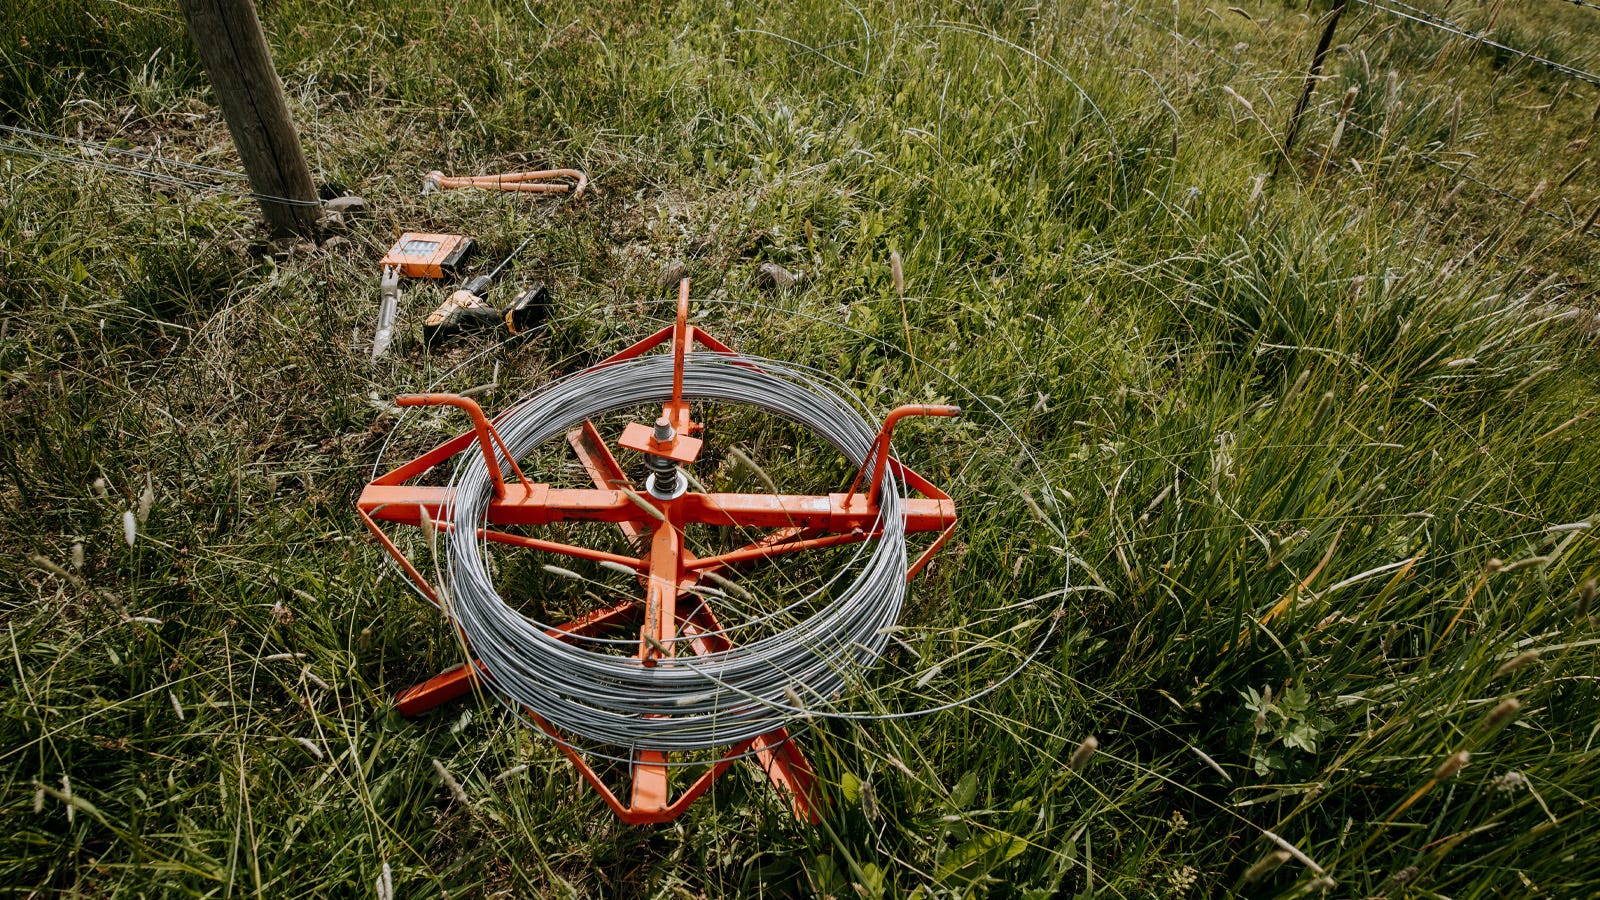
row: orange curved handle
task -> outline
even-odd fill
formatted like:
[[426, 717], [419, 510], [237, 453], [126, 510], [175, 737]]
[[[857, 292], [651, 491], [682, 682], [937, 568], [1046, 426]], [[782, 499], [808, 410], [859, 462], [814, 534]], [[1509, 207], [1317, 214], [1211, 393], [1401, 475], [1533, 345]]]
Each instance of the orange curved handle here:
[[[575, 198], [583, 193], [589, 183], [586, 173], [575, 169], [554, 169], [480, 176], [447, 176], [439, 171], [428, 172], [425, 180], [441, 189], [454, 189], [474, 187], [482, 189], [546, 193], [562, 193], [571, 191]], [[561, 178], [573, 179], [577, 184], [571, 185], [555, 182]]]
[[505, 484], [493, 449], [498, 446], [519, 481], [528, 484], [527, 479], [480, 406], [471, 398], [449, 393], [404, 394], [396, 397], [395, 404], [402, 407], [433, 406], [451, 406], [467, 412], [471, 418], [493, 483], [496, 498], [503, 498], [505, 494]]
[[[890, 439], [895, 426], [904, 418], [919, 415], [924, 416], [953, 417], [961, 415], [961, 408], [957, 406], [917, 404], [908, 404], [896, 408], [887, 415], [873, 444], [871, 454], [875, 456], [872, 479], [868, 486], [869, 501], [876, 505], [880, 484], [887, 464]], [[860, 485], [866, 470], [865, 465], [858, 472], [846, 494], [854, 494]]]

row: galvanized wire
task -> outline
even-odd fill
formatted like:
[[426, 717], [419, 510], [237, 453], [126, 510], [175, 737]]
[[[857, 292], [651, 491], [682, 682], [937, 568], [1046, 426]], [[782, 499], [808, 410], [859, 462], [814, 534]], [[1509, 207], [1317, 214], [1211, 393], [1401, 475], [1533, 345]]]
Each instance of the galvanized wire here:
[[160, 165], [187, 169], [221, 177], [243, 179], [247, 177], [244, 173], [133, 150], [99, 142], [87, 141], [19, 126], [0, 124], [0, 131], [32, 138], [54, 141], [89, 150], [96, 153], [121, 155]]
[[[880, 518], [872, 530], [879, 535], [859, 557], [860, 570], [849, 584], [823, 585], [785, 608], [818, 607], [785, 629], [723, 651], [661, 658], [653, 665], [549, 636], [547, 627], [512, 608], [493, 587], [487, 543], [477, 536], [486, 525], [492, 482], [481, 454], [466, 455], [450, 480], [452, 503], [441, 515], [451, 525], [442, 546], [445, 608], [487, 670], [494, 691], [510, 704], [535, 712], [559, 729], [598, 743], [679, 753], [728, 745], [772, 732], [794, 718], [827, 708], [850, 691], [881, 657], [905, 601], [907, 562], [900, 485], [887, 473], [880, 487]], [[843, 386], [773, 360], [693, 353], [684, 367], [685, 398], [753, 406], [815, 432], [858, 467], [867, 461], [877, 428], [840, 393]], [[672, 358], [651, 356], [587, 370], [550, 384], [496, 418], [495, 423], [512, 455], [519, 458], [591, 417], [671, 399]]]
[[[948, 660], [919, 658], [919, 672], [911, 689], [894, 686], [912, 680], [909, 673], [882, 688], [822, 703], [800, 690], [795, 698], [753, 700], [786, 717], [791, 739], [812, 720], [879, 721], [909, 719], [964, 708], [1004, 689], [1041, 657], [1067, 620], [1067, 607], [1078, 593], [1109, 590], [1100, 584], [1073, 584], [1073, 565], [1081, 561], [1071, 549], [1072, 542], [1055, 501], [1034, 508], [1055, 545], [1050, 548], [1062, 566], [1060, 588], [1020, 602], [1024, 605], [1037, 605], [1041, 626], [1027, 646], [991, 645], [995, 652], [1015, 651], [1016, 662], [1008, 670], [961, 695], [949, 699], [929, 697], [924, 690], [931, 672], [955, 673]], [[970, 415], [981, 414], [989, 426], [1018, 449], [1017, 464], [1040, 482], [1040, 499], [1054, 498], [1055, 490], [1027, 443], [986, 396], [977, 393], [932, 360], [919, 359], [919, 369], [937, 378]], [[702, 298], [694, 302], [702, 307], [722, 307], [799, 320], [847, 334], [891, 356], [906, 353], [902, 347], [838, 321], [796, 309], [743, 300]], [[790, 372], [865, 409], [850, 387], [833, 375], [796, 363], [775, 363], [744, 356], [772, 372]], [[626, 764], [634, 761], [628, 751], [643, 746], [633, 739], [612, 753], [587, 740], [565, 738], [558, 733], [549, 735], [556, 742], [592, 758]], [[496, 352], [501, 344], [492, 344], [465, 358], [433, 382], [429, 390], [440, 390], [469, 368]], [[369, 474], [375, 478], [387, 469], [384, 460], [399, 429], [391, 432]], [[677, 299], [644, 300], [647, 305], [660, 308], [670, 321]], [[489, 695], [520, 717], [525, 710], [490, 687]], [[701, 765], [694, 755], [669, 758], [665, 765], [675, 767]], [[419, 598], [428, 599], [416, 586], [401, 578]], [[718, 680], [715, 671], [699, 669], [708, 680]], [[680, 664], [693, 669], [696, 660], [683, 658]], [[723, 682], [732, 693], [740, 693], [739, 685]], [[400, 573], [399, 565], [385, 556], [394, 572]], [[553, 327], [571, 317], [561, 317], [549, 324]], [[730, 632], [741, 626], [724, 626]]]

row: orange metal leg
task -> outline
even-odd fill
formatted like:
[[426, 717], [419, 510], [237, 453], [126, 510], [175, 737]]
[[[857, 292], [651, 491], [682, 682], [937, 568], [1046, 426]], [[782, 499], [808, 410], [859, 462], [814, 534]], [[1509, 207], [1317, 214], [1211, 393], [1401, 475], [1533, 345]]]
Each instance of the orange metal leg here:
[[[660, 751], [639, 751], [632, 767], [630, 802], [625, 806], [592, 768], [545, 720], [530, 711], [529, 715], [541, 729], [551, 736], [584, 778], [623, 821], [632, 824], [649, 824], [669, 821], [677, 817], [715, 782], [740, 755], [753, 751], [758, 765], [779, 792], [786, 797], [796, 818], [813, 823], [820, 821], [815, 804], [815, 779], [809, 765], [786, 729], [780, 729], [735, 746], [696, 779], [676, 800], [670, 800], [668, 756]], [[413, 717], [470, 692], [478, 680], [487, 676], [480, 662], [459, 666], [399, 694], [395, 705], [402, 715]], [[693, 638], [688, 644], [698, 654], [717, 652], [731, 647], [710, 607], [702, 602], [687, 618], [679, 620], [682, 635]], [[630, 601], [590, 614], [550, 630], [550, 634], [584, 634], [613, 623], [639, 608], [639, 601]]]
[[404, 716], [413, 717], [469, 693], [482, 675], [482, 664], [474, 660], [471, 665], [464, 664], [453, 668], [402, 692], [396, 698], [396, 709]]
[[779, 793], [788, 797], [795, 818], [815, 824], [821, 821], [815, 802], [815, 776], [798, 747], [786, 729], [779, 729], [755, 740], [752, 745], [756, 752], [757, 762]]
[[632, 781], [631, 810], [642, 813], [664, 813], [668, 808], [668, 785], [667, 754], [660, 751], [642, 750], [637, 753], [632, 768]]

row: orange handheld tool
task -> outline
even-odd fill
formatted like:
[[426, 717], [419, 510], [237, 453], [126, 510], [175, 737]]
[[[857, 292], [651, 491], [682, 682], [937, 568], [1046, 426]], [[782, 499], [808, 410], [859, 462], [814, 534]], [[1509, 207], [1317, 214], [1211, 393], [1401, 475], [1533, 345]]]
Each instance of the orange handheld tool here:
[[588, 183], [587, 174], [577, 169], [551, 169], [491, 175], [454, 177], [448, 176], [439, 171], [429, 172], [425, 177], [424, 194], [437, 190], [468, 188], [533, 193], [571, 193], [575, 199], [584, 192]]
[[405, 276], [437, 279], [451, 276], [476, 248], [476, 243], [472, 238], [460, 235], [407, 232], [401, 235], [392, 248], [386, 253], [381, 262], [383, 268], [396, 268]]
[[381, 260], [380, 309], [372, 349], [372, 358], [375, 362], [386, 356], [392, 343], [401, 295], [399, 280], [401, 275], [439, 279], [453, 274], [464, 260], [474, 251], [476, 244], [472, 238], [460, 235], [407, 232], [403, 234]]

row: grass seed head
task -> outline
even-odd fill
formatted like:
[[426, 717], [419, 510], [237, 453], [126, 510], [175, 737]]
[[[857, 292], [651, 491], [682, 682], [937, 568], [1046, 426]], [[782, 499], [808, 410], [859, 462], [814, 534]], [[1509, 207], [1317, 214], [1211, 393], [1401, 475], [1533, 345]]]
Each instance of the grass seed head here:
[[438, 551], [437, 542], [437, 525], [425, 505], [418, 504], [419, 521], [426, 539], [430, 554], [436, 556]]
[[894, 289], [897, 297], [903, 298], [905, 294], [905, 286], [902, 260], [897, 251], [890, 251], [889, 262]]
[[887, 762], [899, 770], [906, 776], [915, 780], [916, 775], [897, 755], [890, 754], [885, 757]]
[[572, 580], [583, 581], [584, 577], [575, 571], [551, 564], [545, 564], [541, 567], [548, 573]]
[[810, 718], [811, 714], [806, 708], [804, 701], [792, 685], [785, 685], [784, 690], [785, 697], [792, 708], [798, 712], [804, 718]]
[[1383, 885], [1386, 887], [1400, 887], [1414, 880], [1419, 873], [1418, 867], [1411, 865], [1396, 871], [1390, 875]]
[[767, 472], [739, 447], [732, 446], [728, 448], [728, 455], [737, 463], [760, 480], [769, 492], [776, 494], [778, 491], [775, 482]]
[[1540, 658], [1540, 650], [1532, 649], [1522, 653], [1502, 664], [1493, 674], [1492, 680], [1496, 680], [1512, 673]]
[[34, 565], [64, 580], [81, 587], [84, 582], [50, 559], [41, 555], [33, 554], [29, 558]]
[[1238, 93], [1235, 89], [1225, 84], [1222, 89], [1230, 97], [1240, 104], [1244, 109], [1253, 114], [1254, 110], [1253, 103]]
[[1242, 878], [1243, 882], [1248, 884], [1261, 880], [1270, 874], [1291, 858], [1291, 854], [1287, 851], [1279, 849], [1268, 853], [1247, 869]]
[[877, 803], [873, 786], [870, 777], [860, 782], [860, 796], [863, 815], [871, 822], [877, 822], [882, 815]]
[[659, 522], [666, 522], [665, 515], [636, 492], [626, 487], [621, 487], [620, 490], [626, 498], [641, 510]]
[[1495, 707], [1484, 720], [1484, 731], [1491, 731], [1497, 730], [1510, 722], [1520, 711], [1521, 701], [1516, 698], [1507, 698]]
[[754, 596], [743, 586], [714, 571], [706, 570], [703, 575], [716, 583], [729, 593], [741, 599], [748, 600], [754, 600]]
[[80, 571], [83, 567], [85, 559], [84, 545], [80, 542], [74, 542], [71, 548], [69, 558], [73, 571]]
[[1450, 756], [1435, 771], [1433, 777], [1434, 781], [1442, 782], [1453, 778], [1470, 759], [1470, 751], [1462, 750]]
[[441, 782], [448, 790], [454, 801], [464, 805], [468, 804], [468, 798], [460, 784], [439, 760], [435, 758], [430, 761]]
[[145, 486], [140, 496], [136, 512], [136, 516], [139, 524], [143, 525], [146, 521], [153, 505], [155, 497], [152, 481], [147, 477]]
[[1591, 578], [1581, 584], [1578, 590], [1578, 599], [1577, 616], [1581, 621], [1588, 618], [1597, 591], [1597, 579]]
[[122, 518], [123, 531], [125, 540], [130, 547], [134, 546], [137, 536], [137, 524], [134, 510], [124, 510]]
[[1068, 768], [1073, 771], [1081, 771], [1098, 750], [1099, 743], [1096, 737], [1091, 735], [1084, 740], [1073, 753], [1068, 764]]
[[505, 770], [495, 777], [494, 781], [498, 782], [525, 772], [529, 770], [530, 766], [526, 764], [519, 764]]
[[1332, 408], [1335, 398], [1334, 391], [1330, 390], [1323, 394], [1319, 400], [1318, 404], [1312, 418], [1313, 425], [1320, 425], [1323, 421], [1326, 414]]
[[1490, 786], [1490, 790], [1502, 794], [1513, 794], [1527, 787], [1528, 783], [1526, 776], [1518, 771], [1511, 770], [1494, 779]]

